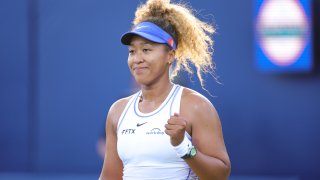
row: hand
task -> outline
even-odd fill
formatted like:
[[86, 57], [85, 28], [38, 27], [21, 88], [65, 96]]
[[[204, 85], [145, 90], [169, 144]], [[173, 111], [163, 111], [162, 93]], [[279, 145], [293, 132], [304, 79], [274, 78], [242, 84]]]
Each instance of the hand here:
[[170, 136], [170, 140], [172, 145], [175, 146], [179, 145], [183, 140], [184, 138], [187, 125], [187, 121], [177, 113], [174, 113], [174, 115], [170, 117], [170, 118], [165, 126], [165, 133]]

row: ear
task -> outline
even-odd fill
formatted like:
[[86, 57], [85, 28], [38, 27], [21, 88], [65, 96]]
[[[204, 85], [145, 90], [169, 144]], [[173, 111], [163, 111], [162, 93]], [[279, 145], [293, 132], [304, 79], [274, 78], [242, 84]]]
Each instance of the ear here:
[[175, 51], [174, 50], [170, 50], [168, 53], [168, 64], [171, 65], [175, 59]]

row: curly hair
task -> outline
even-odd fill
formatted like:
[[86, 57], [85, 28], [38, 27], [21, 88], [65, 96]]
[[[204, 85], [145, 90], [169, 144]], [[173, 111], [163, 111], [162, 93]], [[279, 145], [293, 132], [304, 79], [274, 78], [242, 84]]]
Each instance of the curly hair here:
[[179, 3], [170, 3], [170, 0], [148, 0], [145, 4], [141, 4], [137, 9], [135, 13], [135, 17], [133, 21], [133, 26], [134, 26], [142, 22], [151, 22], [156, 24], [172, 36], [177, 44], [177, 48], [175, 54], [175, 58], [176, 62], [170, 77], [172, 79], [176, 76], [181, 69], [183, 69], [189, 73], [193, 74], [192, 68], [190, 67], [190, 63], [194, 65], [198, 77], [203, 88], [204, 86], [204, 81], [201, 73], [210, 73], [216, 79], [214, 72], [215, 66], [212, 60], [213, 46], [213, 41], [210, 36], [215, 32], [215, 28], [211, 25], [198, 19], [194, 14], [193, 10], [185, 4]]

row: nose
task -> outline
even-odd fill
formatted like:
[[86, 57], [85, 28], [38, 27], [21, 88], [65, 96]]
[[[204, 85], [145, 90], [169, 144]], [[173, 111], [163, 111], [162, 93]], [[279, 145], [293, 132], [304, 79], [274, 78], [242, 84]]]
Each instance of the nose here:
[[143, 57], [141, 53], [142, 52], [137, 51], [133, 56], [131, 56], [133, 62], [135, 63], [139, 63], [143, 62]]

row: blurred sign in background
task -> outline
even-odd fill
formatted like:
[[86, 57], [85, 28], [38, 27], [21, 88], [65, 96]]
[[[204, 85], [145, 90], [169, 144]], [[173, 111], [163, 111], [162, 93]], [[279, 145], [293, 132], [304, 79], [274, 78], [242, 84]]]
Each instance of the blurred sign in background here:
[[295, 0], [256, 0], [255, 11], [255, 35], [256, 57], [257, 67], [261, 70], [265, 71], [298, 72], [307, 72], [312, 70], [313, 62], [312, 49], [313, 51], [312, 30], [313, 25], [312, 22], [312, 4], [311, 0], [303, 0], [299, 1]]

